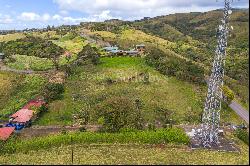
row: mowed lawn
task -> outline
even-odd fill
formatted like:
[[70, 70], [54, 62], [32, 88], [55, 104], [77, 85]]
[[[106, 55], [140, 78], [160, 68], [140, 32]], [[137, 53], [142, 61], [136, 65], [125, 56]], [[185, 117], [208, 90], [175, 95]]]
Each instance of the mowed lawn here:
[[[121, 96], [133, 100], [139, 99], [142, 103], [142, 110], [144, 121], [151, 123], [155, 123], [156, 117], [158, 116], [156, 110], [160, 108], [171, 110], [173, 113], [172, 117], [176, 124], [179, 124], [187, 121], [187, 115], [191, 113], [187, 111], [193, 110], [192, 112], [194, 119], [191, 123], [199, 123], [200, 118], [203, 108], [203, 103], [205, 99], [206, 87], [202, 87], [178, 80], [174, 77], [166, 77], [145, 64], [144, 60], [140, 58], [126, 57], [118, 57], [114, 58], [101, 58], [101, 63], [96, 66], [90, 64], [82, 66], [76, 68], [74, 74], [68, 78], [65, 84], [65, 89], [64, 98], [61, 100], [55, 101], [49, 105], [49, 111], [42, 116], [36, 123], [38, 125], [69, 125], [77, 123], [72, 117], [80, 112], [87, 109], [91, 114], [90, 121], [91, 124], [97, 124], [97, 122], [94, 118], [96, 110], [96, 104], [105, 103], [105, 99], [116, 98], [117, 96]], [[239, 118], [231, 110], [225, 109], [222, 113], [222, 120], [228, 121], [236, 123], [241, 122]], [[149, 76], [150, 84], [145, 84], [140, 77], [137, 77], [141, 72], [149, 72], [150, 78]], [[127, 80], [135, 75], [137, 79], [129, 82]], [[108, 85], [107, 80], [119, 81]]]
[[240, 143], [241, 153], [227, 152], [222, 152], [203, 150], [195, 150], [191, 151], [188, 147], [184, 146], [174, 147], [169, 145], [165, 147], [161, 146], [132, 145], [122, 145], [118, 144], [114, 145], [106, 145], [102, 144], [96, 145], [82, 145], [78, 144], [73, 146], [62, 146], [58, 148], [52, 148], [44, 150], [34, 151], [30, 151], [24, 154], [22, 153], [9, 154], [0, 156], [0, 164], [68, 164], [72, 164], [71, 154], [73, 148], [73, 160], [74, 164], [132, 164], [149, 164], [190, 165], [196, 165], [194, 164], [203, 165], [248, 165], [249, 161], [248, 157], [249, 153], [248, 146]]

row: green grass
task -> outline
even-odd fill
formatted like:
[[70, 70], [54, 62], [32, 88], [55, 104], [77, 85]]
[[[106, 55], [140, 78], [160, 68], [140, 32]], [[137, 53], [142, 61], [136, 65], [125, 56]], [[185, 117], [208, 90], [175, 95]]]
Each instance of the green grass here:
[[[15, 112], [19, 109], [27, 102], [41, 92], [41, 88], [42, 88], [46, 81], [46, 80], [43, 76], [35, 75], [36, 74], [28, 75], [19, 75], [11, 73], [5, 72], [1, 72], [0, 75], [2, 75], [1, 79], [5, 80], [4, 79], [8, 80], [4, 86], [7, 89], [1, 90], [1, 95], [5, 98], [1, 98], [0, 107], [0, 115], [1, 119], [9, 118], [8, 117], [8, 115]], [[1, 80], [0, 80], [1, 83], [3, 81]]]
[[[113, 144], [120, 143], [125, 144], [129, 143], [138, 144], [174, 144], [187, 145], [189, 142], [189, 138], [182, 129], [178, 128], [169, 128], [167, 129], [162, 129], [154, 131], [137, 131], [131, 132], [109, 133], [102, 133], [82, 132], [69, 133], [58, 135], [53, 135], [45, 137], [38, 137], [25, 140], [26, 139], [16, 138], [9, 139], [6, 143], [2, 145], [0, 154], [10, 153], [25, 152], [32, 150], [47, 149], [53, 147], [57, 147], [62, 145], [77, 144], [81, 143], [82, 144], [95, 144], [100, 143]], [[71, 141], [72, 138], [72, 143]]]
[[0, 35], [0, 42], [6, 42], [19, 39], [23, 38], [26, 36], [22, 33], [14, 33], [14, 34]]
[[[10, 97], [11, 99], [12, 95], [18, 87], [23, 80], [25, 78], [21, 75], [18, 75], [14, 73], [6, 72], [0, 72], [0, 110], [1, 110], [4, 108]], [[0, 112], [1, 114], [1, 111]]]
[[74, 54], [76, 54], [80, 52], [84, 46], [88, 45], [87, 44], [84, 39], [80, 37], [76, 37], [76, 38], [70, 40], [67, 38], [62, 38], [62, 40], [53, 40], [53, 43], [73, 53]]
[[16, 61], [12, 63], [7, 61], [7, 65], [12, 68], [19, 70], [29, 70], [42, 71], [46, 70], [51, 69], [53, 68], [53, 64], [52, 61], [46, 58], [41, 58], [32, 56], [20, 55], [14, 55], [13, 57], [15, 60]]
[[248, 157], [249, 153], [248, 146], [241, 144], [240, 145], [241, 149], [241, 153], [219, 152], [215, 151], [201, 150], [196, 150], [192, 151], [185, 146], [176, 147], [174, 146], [167, 146], [163, 147], [157, 146], [135, 145], [123, 145], [119, 144], [109, 145], [102, 144], [94, 145], [87, 145], [77, 144], [73, 146], [63, 146], [56, 148], [50, 148], [45, 150], [31, 151], [24, 153], [18, 153], [12, 154], [0, 155], [0, 164], [61, 164], [68, 165], [72, 164], [71, 159], [71, 152], [73, 147], [74, 157], [74, 164], [84, 164], [88, 165], [95, 164], [116, 165], [120, 164], [131, 165], [139, 164], [140, 165], [144, 164], [149, 165], [149, 164], [156, 165], [164, 164], [169, 165], [244, 165], [249, 165], [249, 159]]
[[[126, 57], [105, 58], [101, 58], [101, 62], [98, 66], [90, 65], [80, 66], [75, 69], [75, 73], [66, 80], [64, 98], [50, 103], [48, 112], [43, 115], [36, 123], [38, 125], [65, 125], [78, 124], [78, 121], [73, 119], [72, 116], [87, 109], [90, 113], [90, 124], [97, 124], [97, 120], [95, 118], [97, 104], [105, 104], [106, 99], [121, 96], [133, 100], [139, 99], [143, 102], [142, 115], [146, 122], [153, 123], [159, 115], [156, 113], [156, 109], [161, 108], [172, 110], [174, 113], [172, 118], [178, 123], [187, 122], [186, 117], [189, 113], [187, 111], [192, 108], [194, 119], [191, 123], [199, 123], [200, 115], [203, 110], [203, 103], [205, 99], [206, 87], [200, 87], [187, 82], [180, 81], [173, 77], [166, 77], [145, 64], [144, 60], [140, 58]], [[141, 80], [129, 82], [123, 81], [109, 85], [106, 83], [106, 79], [119, 80], [127, 79], [140, 73], [148, 71], [150, 75], [150, 84], [144, 84]], [[230, 121], [234, 123], [240, 123], [241, 121], [233, 111], [226, 111], [226, 108], [222, 113], [222, 121]]]

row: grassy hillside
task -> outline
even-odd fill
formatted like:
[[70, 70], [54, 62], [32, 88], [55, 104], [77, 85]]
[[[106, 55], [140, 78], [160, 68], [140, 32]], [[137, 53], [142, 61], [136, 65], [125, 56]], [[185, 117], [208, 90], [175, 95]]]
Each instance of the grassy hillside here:
[[34, 74], [30, 75], [24, 75], [7, 72], [0, 72], [0, 90], [0, 116], [1, 120], [5, 119], [9, 119], [8, 118], [9, 115], [15, 112], [22, 107], [31, 99], [40, 93], [41, 89], [46, 81], [44, 77], [37, 75]]
[[[105, 105], [111, 100], [116, 101], [120, 95], [124, 99], [133, 104], [137, 98], [143, 103], [142, 110], [143, 119], [148, 123], [163, 123], [161, 116], [158, 111], [162, 109], [167, 109], [171, 115], [167, 117], [173, 119], [173, 123], [190, 122], [192, 123], [200, 121], [200, 116], [202, 112], [203, 104], [205, 97], [206, 88], [202, 87], [178, 80], [174, 77], [166, 77], [145, 64], [144, 60], [140, 58], [122, 57], [118, 57], [114, 58], [101, 58], [101, 63], [96, 66], [89, 64], [77, 67], [74, 74], [68, 78], [65, 84], [65, 89], [64, 98], [61, 100], [55, 101], [49, 105], [49, 112], [45, 114], [35, 123], [39, 125], [68, 125], [77, 123], [77, 119], [72, 119], [72, 114], [76, 115], [88, 113], [90, 116], [89, 124], [99, 124], [99, 120], [96, 116], [100, 106], [105, 108]], [[237, 123], [242, 122], [233, 111], [227, 108], [222, 111], [222, 122], [229, 118], [231, 122]], [[143, 83], [143, 78], [138, 76], [141, 73], [148, 71], [150, 76], [149, 79], [151, 83], [147, 84]], [[131, 81], [127, 79], [134, 77], [136, 78]], [[117, 104], [122, 106], [122, 103]]]
[[[189, 42], [192, 41], [199, 41], [199, 46], [198, 46], [201, 51], [191, 50], [198, 58], [204, 58], [200, 60], [202, 62], [210, 67], [211, 62], [214, 55], [214, 51], [216, 44], [216, 30], [215, 30], [218, 26], [223, 15], [222, 10], [216, 10], [203, 13], [183, 13], [153, 18], [149, 20], [136, 22], [132, 25], [136, 28], [146, 32], [146, 33], [150, 33], [160, 37], [164, 39], [179, 43], [179, 42], [186, 43], [189, 45], [194, 46], [198, 44], [197, 42]], [[248, 85], [249, 65], [248, 61], [249, 57], [248, 55], [249, 39], [248, 40], [249, 32], [249, 10], [247, 9], [241, 10], [233, 10], [230, 21], [230, 26], [233, 26], [233, 30], [230, 31], [229, 44], [228, 55], [226, 69], [226, 74], [234, 79], [239, 80], [241, 84]], [[191, 40], [187, 39], [191, 37]]]
[[[121, 21], [110, 23], [106, 22], [101, 24], [97, 23], [86, 24], [82, 24], [83, 27], [88, 28], [93, 31], [92, 33], [102, 37], [98, 37], [113, 44], [117, 44], [123, 48], [133, 48], [133, 45], [140, 43], [145, 43], [147, 46], [153, 44], [167, 53], [193, 61], [200, 65], [205, 67], [207, 75], [210, 75], [210, 70], [214, 55], [214, 51], [216, 46], [216, 29], [218, 26], [223, 15], [222, 10], [211, 11], [202, 13], [198, 12], [192, 13], [182, 13], [174, 14], [152, 18], [148, 20], [143, 19], [138, 21], [132, 22]], [[230, 31], [229, 43], [227, 52], [227, 56], [225, 70], [226, 75], [233, 79], [230, 81], [226, 80], [226, 84], [238, 95], [238, 97], [244, 105], [248, 105], [249, 97], [248, 89], [249, 71], [249, 57], [248, 53], [249, 41], [248, 37], [249, 35], [249, 9], [234, 9], [230, 19], [230, 26], [233, 26], [233, 30]], [[238, 85], [242, 88], [237, 88]]]

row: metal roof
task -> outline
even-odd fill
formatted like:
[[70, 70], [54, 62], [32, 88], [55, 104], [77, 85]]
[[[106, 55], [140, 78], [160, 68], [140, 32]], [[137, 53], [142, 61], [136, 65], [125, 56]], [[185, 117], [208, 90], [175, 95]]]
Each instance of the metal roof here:
[[118, 47], [104, 47], [103, 49], [108, 51], [117, 50], [118, 50]]
[[134, 50], [129, 50], [131, 51], [126, 51], [126, 53], [132, 53], [130, 54], [136, 53], [140, 53], [138, 51]]
[[28, 109], [22, 109], [18, 111], [10, 117], [13, 118], [13, 122], [24, 123], [28, 122], [30, 119], [31, 121], [31, 119], [33, 115], [33, 111]]
[[15, 127], [2, 127], [4, 128], [0, 128], [0, 140], [7, 140], [14, 131], [15, 129]]
[[141, 45], [136, 45], [136, 47], [145, 47], [145, 45], [143, 44], [139, 44]]
[[109, 52], [114, 53], [123, 52], [123, 50], [112, 50]]
[[44, 104], [46, 104], [45, 101], [41, 100], [31, 100], [21, 109], [31, 109], [31, 107], [35, 107], [39, 108], [40, 107]]

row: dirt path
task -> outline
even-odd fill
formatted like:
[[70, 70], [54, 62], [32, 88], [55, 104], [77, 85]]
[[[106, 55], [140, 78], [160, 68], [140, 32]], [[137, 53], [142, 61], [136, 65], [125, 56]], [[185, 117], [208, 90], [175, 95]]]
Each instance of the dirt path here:
[[56, 70], [54, 69], [53, 69], [45, 71], [40, 71], [26, 70], [19, 70], [11, 68], [7, 66], [2, 62], [0, 60], [0, 71], [4, 71], [17, 73], [20, 74], [43, 74], [49, 73], [51, 72]]
[[[23, 138], [30, 138], [44, 136], [50, 135], [57, 134], [61, 133], [62, 131], [73, 132], [81, 130], [79, 126], [72, 127], [72, 126], [38, 126], [31, 126], [33, 127], [23, 129], [19, 132], [19, 136]], [[92, 131], [94, 132], [99, 130], [100, 128], [100, 126], [96, 125], [87, 125], [83, 127], [85, 127], [87, 131]]]

